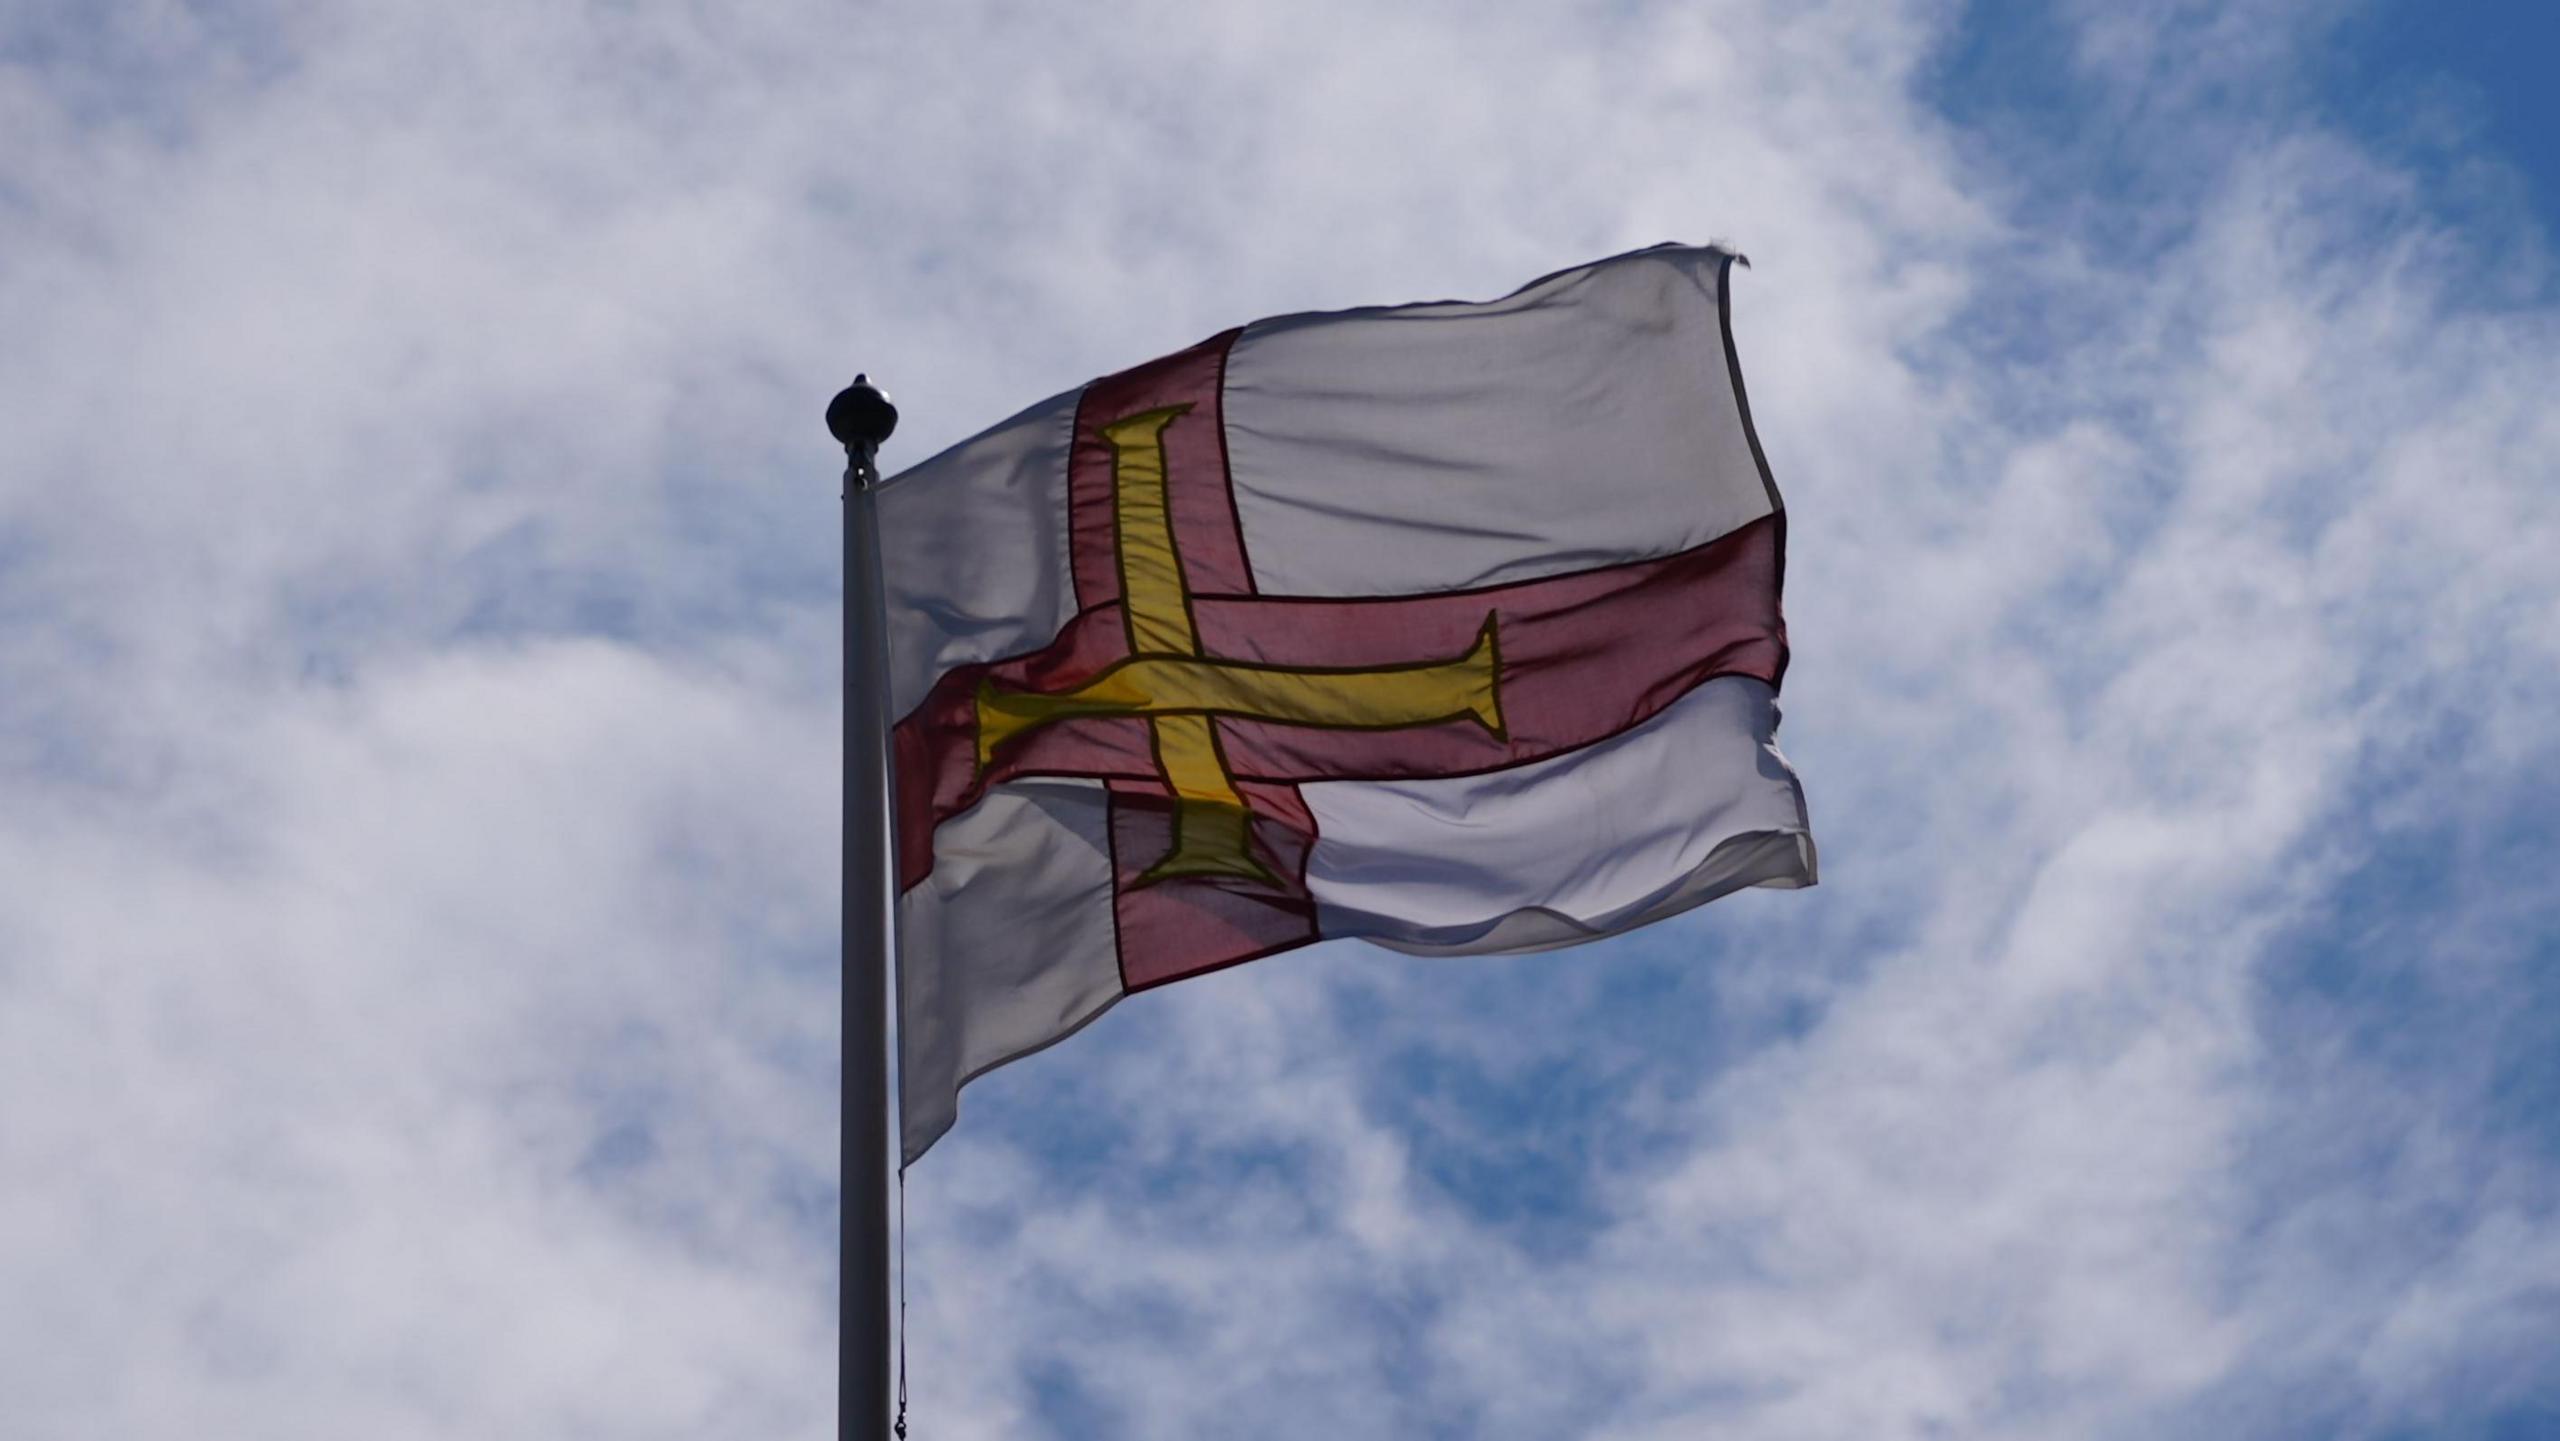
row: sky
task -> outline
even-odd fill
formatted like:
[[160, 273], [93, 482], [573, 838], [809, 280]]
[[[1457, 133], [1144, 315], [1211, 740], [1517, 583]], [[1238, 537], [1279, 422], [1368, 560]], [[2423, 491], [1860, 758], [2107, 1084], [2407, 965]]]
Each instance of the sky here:
[[980, 1083], [906, 1188], [912, 1420], [920, 1438], [2409, 1438], [2560, 1437], [2560, 406], [2560, 127], [2549, 7], [2405, 0], [1639, 0], [816, 4], [0, 0], [0, 1242], [0, 1436], [35, 1438], [802, 1438], [833, 1435], [840, 458], [819, 416], [857, 368], [902, 404], [892, 471], [1048, 395], [1266, 313], [1498, 294], [1558, 267], [1666, 239], [1736, 246], [1739, 353], [1791, 521], [1784, 731], [1824, 850], [1820, 888], [1737, 896], [1621, 940], [1527, 958], [1426, 961], [1329, 945], [1173, 986]]

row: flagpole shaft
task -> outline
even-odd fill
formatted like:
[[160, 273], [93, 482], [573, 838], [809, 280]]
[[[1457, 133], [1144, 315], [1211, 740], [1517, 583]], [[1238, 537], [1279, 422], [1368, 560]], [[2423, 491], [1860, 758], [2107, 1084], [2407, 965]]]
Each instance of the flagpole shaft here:
[[[893, 891], [885, 680], [887, 656], [879, 540], [875, 525], [876, 451], [896, 419], [885, 397], [860, 380], [829, 411], [830, 427], [846, 445], [845, 526], [844, 866], [843, 883], [839, 1441], [889, 1441], [891, 1426], [891, 1330], [888, 1005], [892, 958], [890, 905]], [[849, 397], [856, 399], [854, 422], [840, 426], [837, 416]], [[861, 409], [876, 400], [879, 412]]]

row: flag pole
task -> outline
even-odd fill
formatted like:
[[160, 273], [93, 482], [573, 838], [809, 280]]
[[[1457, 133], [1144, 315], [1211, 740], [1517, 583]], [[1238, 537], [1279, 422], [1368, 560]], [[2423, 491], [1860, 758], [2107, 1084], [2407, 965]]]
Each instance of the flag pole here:
[[885, 627], [879, 542], [873, 515], [877, 449], [895, 429], [897, 410], [884, 393], [859, 376], [827, 407], [827, 425], [847, 453], [844, 502], [844, 722], [840, 1294], [838, 1392], [838, 1441], [887, 1441], [890, 1436], [889, 1070], [887, 1050], [892, 842], [889, 820]]

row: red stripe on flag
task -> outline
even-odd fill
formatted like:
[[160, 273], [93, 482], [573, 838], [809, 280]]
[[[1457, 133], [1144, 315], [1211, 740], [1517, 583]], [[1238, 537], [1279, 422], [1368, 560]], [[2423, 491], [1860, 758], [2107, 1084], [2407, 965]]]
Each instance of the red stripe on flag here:
[[1081, 397], [1069, 455], [1070, 551], [1079, 608], [1086, 611], [1117, 602], [1121, 594], [1116, 542], [1114, 451], [1102, 435], [1103, 427], [1143, 412], [1173, 406], [1189, 408], [1162, 433], [1169, 487], [1168, 506], [1187, 589], [1195, 593], [1249, 593], [1254, 589], [1228, 484], [1221, 392], [1227, 352], [1241, 330], [1230, 330], [1182, 351], [1089, 383]]
[[[1501, 648], [1498, 692], [1506, 730], [1497, 736], [1471, 719], [1392, 729], [1343, 731], [1221, 716], [1216, 725], [1230, 773], [1239, 781], [1279, 785], [1338, 779], [1414, 779], [1475, 773], [1547, 758], [1630, 730], [1712, 676], [1746, 675], [1777, 685], [1788, 657], [1778, 595], [1781, 517], [1773, 514], [1708, 544], [1673, 556], [1478, 590], [1413, 596], [1338, 599], [1197, 595], [1192, 609], [1206, 655], [1220, 659], [1294, 667], [1389, 667], [1465, 655], [1490, 614]], [[977, 773], [974, 696], [982, 678], [1009, 690], [1070, 690], [1127, 654], [1117, 603], [1080, 614], [1043, 652], [949, 672], [896, 730], [903, 887], [930, 875], [933, 827], [974, 805], [988, 785], [1019, 777], [1055, 775], [1106, 779], [1137, 805], [1162, 786], [1144, 720], [1124, 716], [1063, 720], [1028, 733]]]
[[1238, 786], [1252, 811], [1254, 843], [1286, 885], [1281, 889], [1235, 881], [1141, 885], [1139, 879], [1153, 860], [1171, 850], [1173, 815], [1167, 790], [1158, 782], [1113, 782], [1110, 818], [1120, 965], [1125, 989], [1137, 991], [1318, 940], [1315, 911], [1303, 878], [1317, 828], [1295, 787], [1242, 782]]

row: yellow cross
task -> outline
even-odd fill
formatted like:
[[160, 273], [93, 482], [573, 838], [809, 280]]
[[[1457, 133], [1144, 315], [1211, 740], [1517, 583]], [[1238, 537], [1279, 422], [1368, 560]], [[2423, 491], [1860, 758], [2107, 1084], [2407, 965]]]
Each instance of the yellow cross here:
[[1226, 766], [1211, 718], [1220, 715], [1324, 728], [1400, 728], [1470, 717], [1499, 737], [1504, 731], [1498, 695], [1499, 653], [1494, 616], [1489, 612], [1471, 649], [1455, 659], [1405, 666], [1365, 668], [1286, 667], [1216, 659], [1202, 654], [1170, 517], [1164, 431], [1191, 407], [1178, 405], [1142, 411], [1101, 428], [1113, 451], [1116, 546], [1130, 653], [1081, 685], [1060, 693], [1002, 690], [983, 680], [976, 693], [977, 765], [983, 774], [1001, 745], [1045, 724], [1076, 717], [1140, 715], [1148, 720], [1159, 771], [1176, 798], [1173, 849], [1138, 878], [1140, 886], [1181, 876], [1231, 877], [1281, 885], [1248, 844], [1251, 815]]

